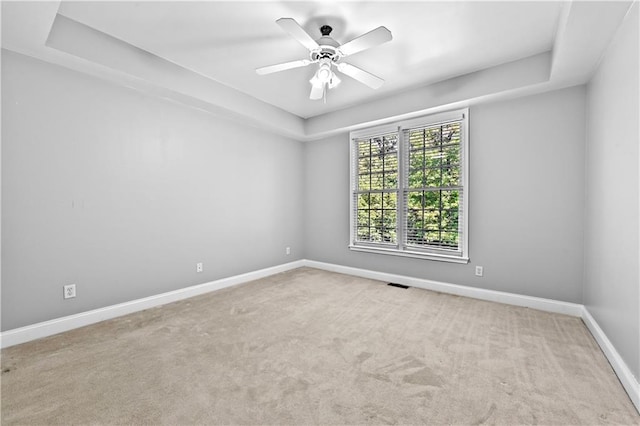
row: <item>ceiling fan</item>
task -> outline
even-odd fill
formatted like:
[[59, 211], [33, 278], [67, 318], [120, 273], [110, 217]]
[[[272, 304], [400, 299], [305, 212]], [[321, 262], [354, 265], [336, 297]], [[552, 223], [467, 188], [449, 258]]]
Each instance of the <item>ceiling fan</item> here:
[[312, 86], [309, 98], [315, 100], [325, 98], [326, 90], [336, 87], [341, 81], [332, 69], [333, 65], [340, 72], [374, 89], [380, 88], [385, 81], [380, 78], [351, 64], [340, 61], [345, 57], [382, 44], [392, 39], [392, 34], [387, 28], [381, 26], [342, 45], [330, 36], [333, 28], [327, 24], [320, 27], [321, 37], [316, 40], [310, 35], [292, 18], [280, 18], [276, 22], [280, 27], [310, 51], [310, 59], [304, 59], [263, 67], [256, 69], [257, 74], [262, 75], [307, 66], [311, 64], [318, 64], [318, 68], [310, 82]]

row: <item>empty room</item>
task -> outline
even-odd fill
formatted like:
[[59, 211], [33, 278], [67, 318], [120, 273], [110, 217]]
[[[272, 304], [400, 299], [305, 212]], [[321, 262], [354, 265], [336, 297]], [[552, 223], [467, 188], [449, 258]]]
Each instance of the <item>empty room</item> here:
[[0, 420], [3, 425], [136, 424], [451, 424], [640, 425], [640, 41], [638, 0], [630, 1], [310, 1], [122, 1], [1, 1], [1, 371]]

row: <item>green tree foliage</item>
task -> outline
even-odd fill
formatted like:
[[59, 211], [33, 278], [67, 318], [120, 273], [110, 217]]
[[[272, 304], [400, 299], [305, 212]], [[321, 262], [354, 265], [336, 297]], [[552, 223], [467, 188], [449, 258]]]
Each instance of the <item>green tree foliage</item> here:
[[[460, 198], [460, 168], [461, 160], [459, 123], [451, 123], [408, 131], [408, 165], [405, 190], [400, 192], [406, 199], [406, 237], [408, 245], [433, 246], [447, 248], [457, 248], [459, 241], [458, 229]], [[384, 136], [358, 140], [357, 234], [357, 241], [397, 243], [398, 149], [398, 138], [395, 133]]]
[[396, 134], [385, 135], [385, 136], [358, 141], [358, 169], [357, 230], [357, 237], [358, 241], [397, 243], [397, 194], [394, 190], [398, 188], [398, 138]]

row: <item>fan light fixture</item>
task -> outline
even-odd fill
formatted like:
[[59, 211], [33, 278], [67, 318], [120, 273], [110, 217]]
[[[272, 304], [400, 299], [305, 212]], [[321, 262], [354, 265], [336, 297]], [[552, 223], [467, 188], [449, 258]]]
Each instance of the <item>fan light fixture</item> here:
[[324, 84], [328, 84], [329, 90], [339, 85], [341, 81], [337, 76], [331, 69], [331, 64], [330, 60], [323, 59], [318, 69], [312, 78], [309, 80], [312, 85], [317, 88], [323, 88]]
[[326, 89], [332, 89], [339, 85], [341, 81], [332, 69], [333, 64], [338, 71], [374, 89], [380, 88], [385, 81], [378, 77], [350, 64], [340, 61], [345, 57], [384, 43], [392, 39], [391, 31], [384, 27], [379, 27], [344, 44], [340, 44], [331, 37], [332, 27], [328, 25], [320, 26], [321, 37], [315, 40], [292, 18], [280, 18], [276, 22], [284, 30], [305, 47], [309, 50], [310, 58], [258, 68], [256, 72], [261, 75], [307, 66], [311, 64], [318, 64], [318, 69], [309, 81], [312, 86], [309, 98], [313, 100], [324, 99], [326, 103]]
[[328, 83], [329, 90], [330, 89], [332, 89], [336, 87], [340, 84], [341, 81], [335, 73], [332, 73], [332, 76]]
[[331, 78], [332, 72], [330, 68], [330, 65], [326, 63], [322, 63], [324, 64], [321, 64], [316, 74], [316, 76], [322, 83], [326, 82]]

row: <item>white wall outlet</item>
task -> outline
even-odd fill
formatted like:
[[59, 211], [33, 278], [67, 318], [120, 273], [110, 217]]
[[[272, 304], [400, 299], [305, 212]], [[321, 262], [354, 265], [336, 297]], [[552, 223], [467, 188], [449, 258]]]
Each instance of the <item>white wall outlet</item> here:
[[203, 272], [203, 264], [204, 263], [200, 262], [196, 264], [196, 272], [199, 273]]
[[63, 297], [64, 299], [75, 298], [76, 296], [76, 286], [75, 284], [71, 284], [69, 285], [64, 285], [63, 288]]
[[479, 277], [482, 277], [483, 275], [483, 266], [475, 266], [475, 275]]
[[285, 250], [286, 255], [290, 255], [291, 253], [291, 249], [290, 247], [286, 247]]

